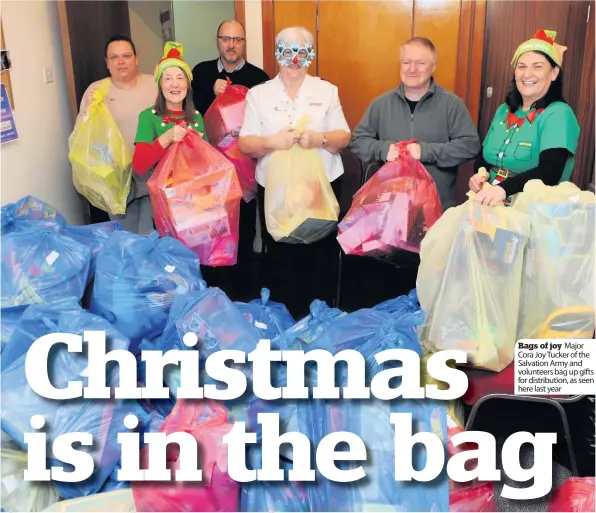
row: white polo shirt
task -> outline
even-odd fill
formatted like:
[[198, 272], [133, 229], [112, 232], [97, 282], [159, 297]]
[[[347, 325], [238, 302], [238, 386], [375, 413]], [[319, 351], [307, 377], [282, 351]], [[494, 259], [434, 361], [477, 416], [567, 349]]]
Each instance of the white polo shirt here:
[[[247, 93], [245, 116], [239, 137], [252, 135], [264, 137], [272, 135], [287, 127], [294, 127], [303, 116], [310, 115], [312, 119], [305, 129], [320, 132], [329, 132], [335, 130], [344, 130], [351, 133], [340, 104], [337, 87], [317, 77], [306, 75], [294, 102], [288, 96], [284, 85], [278, 74], [274, 79], [254, 87]], [[322, 148], [318, 148], [325, 164], [326, 173], [330, 182], [342, 175], [344, 171], [340, 154], [333, 154]], [[267, 169], [270, 153], [257, 160], [256, 181], [265, 188]]]

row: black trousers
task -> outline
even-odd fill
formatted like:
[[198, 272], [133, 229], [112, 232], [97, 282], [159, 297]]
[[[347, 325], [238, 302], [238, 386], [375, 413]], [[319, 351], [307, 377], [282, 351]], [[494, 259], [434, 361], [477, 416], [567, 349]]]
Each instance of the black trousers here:
[[[258, 194], [260, 220], [261, 220], [264, 255], [262, 264], [261, 283], [271, 290], [271, 299], [285, 304], [291, 313], [297, 320], [309, 313], [309, 307], [313, 300], [318, 299], [325, 301], [329, 306], [334, 306], [339, 276], [339, 255], [340, 247], [336, 239], [337, 230], [318, 242], [311, 244], [291, 244], [275, 241], [266, 229], [264, 202], [265, 189], [259, 185]], [[336, 198], [341, 197], [342, 176], [331, 183]]]
[[202, 275], [208, 286], [221, 288], [233, 301], [248, 301], [259, 296], [258, 269], [259, 255], [254, 252], [253, 245], [256, 233], [257, 200], [255, 199], [248, 203], [241, 199], [240, 207], [239, 230], [239, 240], [237, 262], [234, 266], [211, 267], [202, 265], [201, 269]]

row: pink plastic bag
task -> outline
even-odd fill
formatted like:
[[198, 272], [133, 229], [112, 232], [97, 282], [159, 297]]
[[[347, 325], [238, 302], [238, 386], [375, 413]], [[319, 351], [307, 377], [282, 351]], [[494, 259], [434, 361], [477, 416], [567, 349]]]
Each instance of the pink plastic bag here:
[[239, 132], [244, 120], [245, 110], [245, 99], [249, 89], [243, 86], [231, 84], [228, 78], [228, 85], [225, 92], [217, 96], [205, 114], [204, 119], [205, 128], [210, 144], [217, 145], [227, 137], [231, 135], [236, 136]]
[[[179, 399], [170, 415], [166, 419], [159, 433], [187, 432], [192, 434], [199, 444], [199, 461], [203, 474], [203, 483], [174, 481], [174, 472], [170, 482], [133, 482], [132, 486], [136, 510], [150, 512], [192, 512], [196, 511], [215, 512], [224, 512], [239, 511], [239, 503], [240, 485], [229, 477], [227, 470], [227, 447], [221, 439], [233, 428], [228, 422], [226, 408], [213, 402], [197, 401], [186, 401]], [[174, 471], [179, 468], [179, 447], [172, 443], [168, 448], [168, 468]], [[145, 447], [141, 452], [141, 468], [148, 469], [148, 451]]]
[[240, 184], [234, 165], [195, 132], [189, 132], [182, 142], [173, 144], [160, 162], [147, 184], [153, 209], [157, 229], [161, 236], [169, 235], [178, 239], [195, 252], [203, 265], [216, 266], [234, 265], [236, 263], [239, 232], [239, 213], [241, 194]]
[[463, 488], [451, 490], [449, 494], [449, 512], [496, 512], [497, 510], [494, 500], [494, 488], [491, 483], [487, 483], [471, 488]]
[[354, 196], [351, 208], [338, 227], [339, 233], [337, 239], [346, 254], [387, 254], [397, 249], [419, 252], [421, 242], [426, 232], [443, 213], [438, 192], [433, 179], [421, 163], [413, 158], [404, 148], [410, 141], [397, 144], [402, 150], [397, 160], [385, 164]]
[[595, 495], [596, 481], [594, 477], [585, 477], [581, 478], [571, 477], [555, 490], [549, 503], [549, 512], [592, 512], [596, 511], [596, 504]]

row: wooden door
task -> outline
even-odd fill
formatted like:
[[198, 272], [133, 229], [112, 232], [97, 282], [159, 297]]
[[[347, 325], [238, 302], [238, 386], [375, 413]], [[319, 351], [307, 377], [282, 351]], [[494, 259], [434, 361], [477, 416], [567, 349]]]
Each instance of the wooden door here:
[[398, 51], [400, 46], [411, 37], [413, 20], [413, 0], [374, 1], [365, 1], [320, 1], [318, 7], [319, 22], [318, 43], [318, 75], [338, 87], [341, 102], [349, 126], [353, 129], [357, 125], [371, 101], [376, 97], [399, 85], [399, 66]]
[[129, 10], [127, 1], [117, 1], [85, 2], [70, 0], [62, 0], [58, 3], [66, 71], [69, 89], [69, 97], [73, 122], [76, 117], [82, 96], [87, 87], [94, 81], [107, 77], [108, 73], [105, 61], [105, 44], [108, 39], [117, 34], [130, 36]]
[[[274, 8], [274, 38], [282, 29], [294, 26], [301, 26], [307, 29], [313, 34], [316, 52], [318, 50], [316, 21], [317, 11], [317, 0], [291, 0], [289, 1], [276, 2]], [[309, 74], [317, 77], [317, 72], [318, 58], [316, 58], [308, 70]], [[279, 73], [279, 66], [274, 59], [275, 74]]]
[[[482, 90], [480, 130], [480, 137], [484, 138], [497, 107], [503, 103], [511, 84], [513, 73], [510, 63], [515, 50], [520, 43], [528, 39], [539, 29], [557, 30], [556, 42], [569, 48], [564, 55], [563, 67], [564, 77], [564, 97], [578, 116], [582, 133], [576, 159], [573, 181], [580, 184], [584, 181], [582, 176], [591, 165], [591, 172], [589, 176], [593, 176], [594, 160], [594, 56], [594, 35], [590, 40], [588, 34], [590, 3], [570, 1], [545, 1], [522, 2], [506, 0], [506, 1], [488, 1], [486, 23], [486, 38]], [[584, 133], [592, 134], [589, 141], [584, 138]], [[589, 58], [590, 51], [592, 60], [590, 65]], [[589, 104], [591, 98], [591, 109]]]

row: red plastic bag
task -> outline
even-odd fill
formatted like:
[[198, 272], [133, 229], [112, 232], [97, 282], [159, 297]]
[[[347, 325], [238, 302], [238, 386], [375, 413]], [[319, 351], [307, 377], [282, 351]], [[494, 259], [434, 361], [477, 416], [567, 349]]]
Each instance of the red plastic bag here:
[[244, 120], [245, 108], [245, 99], [249, 89], [243, 86], [237, 85], [232, 85], [228, 78], [228, 85], [225, 92], [217, 96], [205, 114], [204, 119], [205, 129], [210, 143], [214, 145], [218, 145], [227, 137], [231, 135], [235, 137], [239, 132]]
[[388, 254], [397, 249], [419, 252], [421, 242], [426, 232], [442, 215], [442, 209], [438, 192], [434, 180], [419, 161], [413, 158], [405, 148], [411, 141], [398, 143], [401, 152], [397, 160], [385, 164], [354, 196], [351, 208], [339, 226], [338, 241], [346, 254]]
[[549, 512], [592, 512], [596, 511], [596, 504], [595, 493], [596, 481], [594, 477], [585, 477], [581, 478], [571, 477], [555, 490], [549, 503]]
[[241, 152], [236, 139], [228, 139], [221, 142], [217, 147], [230, 162], [235, 166], [242, 191], [243, 198], [247, 203], [256, 197], [257, 191], [257, 182], [255, 177], [256, 165], [253, 159]]
[[161, 236], [168, 235], [177, 238], [197, 254], [202, 264], [212, 266], [234, 265], [236, 261], [239, 232], [239, 208], [242, 195], [238, 178], [234, 165], [195, 132], [189, 132], [182, 142], [173, 144], [159, 164], [148, 182], [148, 186], [157, 229]]
[[492, 483], [487, 483], [471, 488], [460, 488], [450, 491], [449, 496], [449, 512], [496, 512], [497, 510], [494, 500], [494, 488]]
[[[199, 444], [199, 462], [203, 475], [203, 483], [174, 481], [174, 472], [170, 482], [133, 482], [132, 487], [136, 510], [150, 512], [239, 511], [239, 502], [240, 484], [230, 478], [227, 472], [227, 445], [221, 440], [233, 427], [228, 422], [226, 408], [213, 402], [193, 401], [186, 401], [179, 399], [160, 429], [160, 433], [186, 432], [192, 434]], [[171, 443], [168, 447], [168, 468], [174, 471], [179, 468], [179, 446]], [[141, 468], [148, 469], [148, 447], [141, 450]]]

